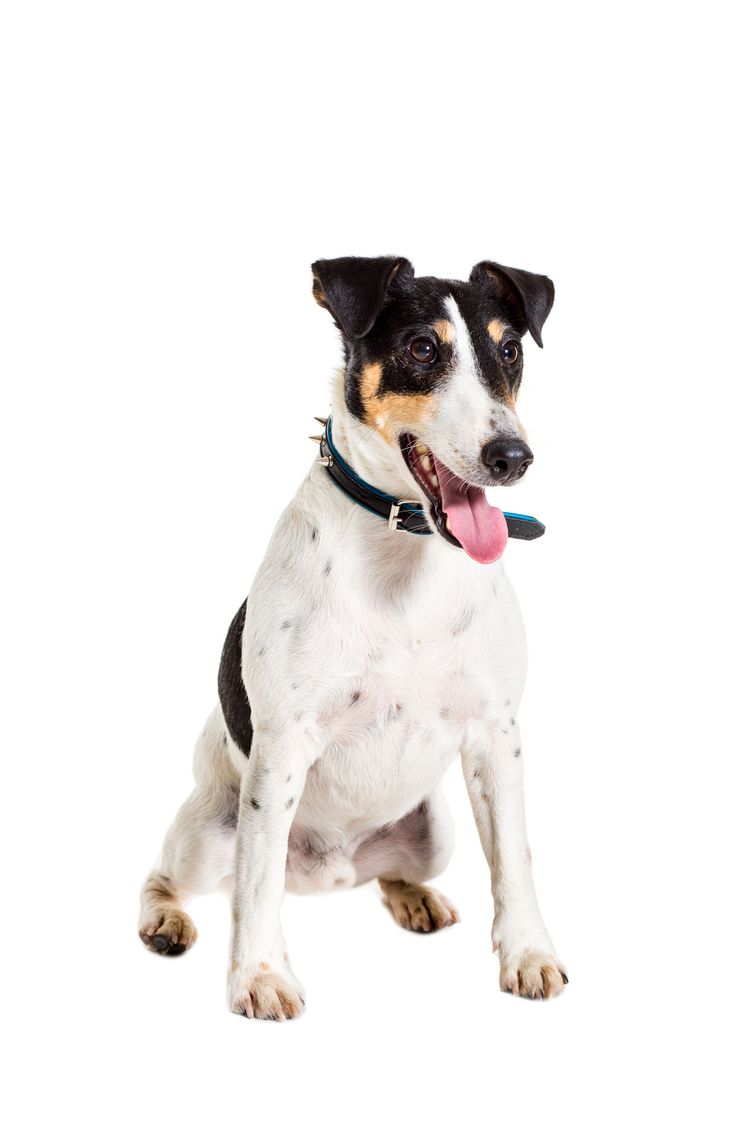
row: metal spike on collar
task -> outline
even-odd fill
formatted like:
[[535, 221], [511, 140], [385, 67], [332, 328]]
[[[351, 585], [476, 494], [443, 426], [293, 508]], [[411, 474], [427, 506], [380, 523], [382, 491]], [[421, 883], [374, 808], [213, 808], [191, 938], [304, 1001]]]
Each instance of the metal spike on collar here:
[[[332, 457], [328, 454], [321, 454], [317, 460], [319, 464], [330, 467], [332, 463]], [[325, 437], [325, 432], [319, 436], [309, 435], [310, 440], [313, 440], [316, 444], [321, 445]], [[326, 417], [314, 416], [314, 420], [326, 427], [328, 420]]]

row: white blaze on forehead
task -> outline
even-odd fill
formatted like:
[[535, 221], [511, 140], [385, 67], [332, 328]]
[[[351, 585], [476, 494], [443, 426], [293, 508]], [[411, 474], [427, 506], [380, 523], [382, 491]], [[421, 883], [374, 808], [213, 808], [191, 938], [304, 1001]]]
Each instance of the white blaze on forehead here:
[[450, 416], [455, 442], [462, 448], [474, 450], [499, 433], [518, 435], [520, 431], [517, 416], [497, 398], [492, 396], [480, 376], [480, 370], [469, 329], [459, 309], [455, 297], [449, 296], [443, 302], [448, 317], [455, 330], [454, 351], [454, 374], [445, 397], [446, 408]]
[[478, 366], [469, 329], [459, 310], [455, 297], [449, 295], [444, 302], [447, 315], [455, 330], [454, 351], [458, 361], [457, 367], [463, 372], [478, 377]]

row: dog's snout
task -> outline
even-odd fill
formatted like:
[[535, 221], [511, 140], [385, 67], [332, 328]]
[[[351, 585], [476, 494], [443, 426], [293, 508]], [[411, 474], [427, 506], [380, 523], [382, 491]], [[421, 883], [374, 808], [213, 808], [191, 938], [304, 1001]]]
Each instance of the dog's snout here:
[[513, 483], [523, 476], [533, 461], [533, 454], [529, 447], [522, 441], [516, 438], [501, 438], [492, 440], [483, 447], [481, 456], [484, 463], [490, 471], [498, 484]]

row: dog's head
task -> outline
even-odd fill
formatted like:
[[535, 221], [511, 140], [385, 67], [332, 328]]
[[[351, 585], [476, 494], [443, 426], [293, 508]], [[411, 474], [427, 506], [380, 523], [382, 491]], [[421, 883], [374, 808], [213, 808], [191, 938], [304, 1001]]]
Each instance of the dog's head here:
[[485, 487], [516, 484], [534, 460], [515, 408], [523, 369], [522, 338], [527, 331], [541, 348], [541, 330], [554, 301], [554, 284], [546, 277], [484, 261], [473, 267], [468, 283], [417, 276], [407, 259], [394, 257], [364, 258], [349, 257], [315, 262], [313, 266], [313, 295], [332, 315], [342, 335], [345, 349], [345, 402], [351, 414], [378, 432], [427, 497], [429, 518], [442, 537], [482, 563], [499, 559], [508, 538], [503, 514], [486, 503]]

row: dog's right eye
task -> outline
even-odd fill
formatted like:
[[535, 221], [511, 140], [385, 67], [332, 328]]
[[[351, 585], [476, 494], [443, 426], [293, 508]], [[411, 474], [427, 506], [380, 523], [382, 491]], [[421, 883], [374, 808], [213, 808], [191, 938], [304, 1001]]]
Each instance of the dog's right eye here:
[[411, 356], [420, 363], [428, 363], [433, 361], [437, 355], [437, 349], [431, 340], [427, 337], [414, 339], [409, 348]]

